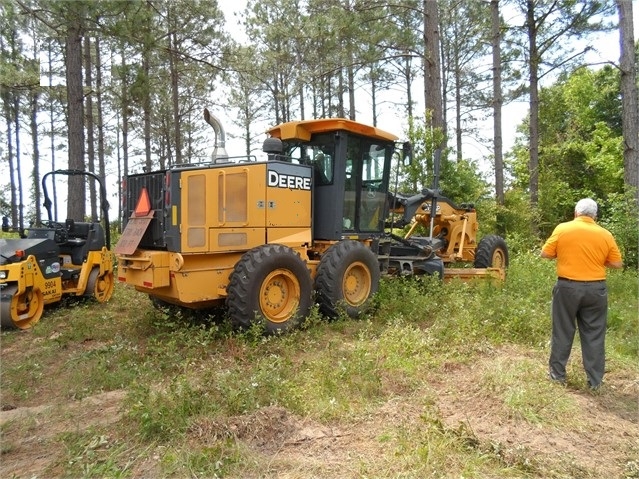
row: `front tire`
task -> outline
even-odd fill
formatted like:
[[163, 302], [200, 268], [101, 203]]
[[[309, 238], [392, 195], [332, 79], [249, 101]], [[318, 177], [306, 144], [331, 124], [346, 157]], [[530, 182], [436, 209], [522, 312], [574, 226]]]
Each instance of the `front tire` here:
[[17, 294], [18, 288], [16, 284], [5, 288], [2, 292], [2, 296], [0, 302], [0, 322], [2, 329], [29, 329], [35, 325], [40, 319], [43, 313], [44, 305], [43, 293], [38, 289], [31, 287], [27, 288], [22, 294]]
[[505, 240], [501, 237], [497, 235], [488, 235], [481, 239], [476, 249], [474, 265], [475, 268], [493, 268], [506, 269], [508, 266], [508, 249]]
[[370, 309], [372, 305], [372, 296], [378, 291], [380, 276], [379, 263], [375, 254], [362, 243], [351, 240], [344, 240], [330, 247], [322, 257], [318, 266], [315, 284], [320, 311], [327, 316], [333, 318], [338, 316], [340, 307], [344, 307], [347, 315], [351, 318], [356, 318]]
[[235, 267], [231, 275], [228, 290], [227, 305], [233, 326], [239, 328], [248, 328], [263, 318], [266, 334], [272, 334], [285, 332], [296, 328], [308, 316], [312, 303], [312, 287], [310, 275], [305, 263], [295, 251], [283, 245], [272, 244], [260, 246], [245, 253]]

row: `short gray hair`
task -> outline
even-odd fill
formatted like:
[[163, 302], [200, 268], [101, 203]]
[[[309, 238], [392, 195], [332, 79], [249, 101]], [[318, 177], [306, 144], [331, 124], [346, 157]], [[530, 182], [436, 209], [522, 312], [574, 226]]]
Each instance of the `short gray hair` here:
[[575, 207], [575, 214], [578, 216], [586, 216], [590, 217], [594, 219], [597, 217], [597, 208], [598, 210], [597, 204], [593, 199], [589, 198], [585, 198], [578, 201]]

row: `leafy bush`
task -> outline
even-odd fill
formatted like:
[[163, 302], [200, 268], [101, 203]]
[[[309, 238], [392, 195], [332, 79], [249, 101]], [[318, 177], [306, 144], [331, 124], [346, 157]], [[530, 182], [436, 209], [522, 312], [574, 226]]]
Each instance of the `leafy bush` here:
[[601, 218], [600, 224], [609, 230], [613, 235], [622, 253], [624, 263], [627, 268], [637, 269], [638, 265], [639, 239], [639, 229], [637, 204], [631, 192], [624, 194], [610, 194], [603, 204], [599, 207], [606, 216]]

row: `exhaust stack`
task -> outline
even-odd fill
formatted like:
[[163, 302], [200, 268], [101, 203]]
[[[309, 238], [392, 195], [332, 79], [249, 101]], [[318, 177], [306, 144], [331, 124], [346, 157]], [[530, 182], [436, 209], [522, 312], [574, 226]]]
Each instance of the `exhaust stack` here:
[[204, 118], [207, 123], [213, 127], [215, 135], [215, 147], [212, 156], [212, 161], [216, 163], [219, 162], [224, 162], [228, 160], [229, 156], [225, 149], [225, 132], [219, 119], [212, 115], [206, 107], [204, 110]]

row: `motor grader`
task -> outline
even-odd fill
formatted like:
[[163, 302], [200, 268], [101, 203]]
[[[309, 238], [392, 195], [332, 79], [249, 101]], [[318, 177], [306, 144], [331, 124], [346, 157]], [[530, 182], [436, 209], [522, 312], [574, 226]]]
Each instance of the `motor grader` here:
[[[477, 243], [478, 223], [473, 205], [457, 206], [433, 188], [408, 197], [390, 190], [392, 165], [410, 151], [407, 143], [398, 143], [396, 136], [372, 126], [341, 118], [287, 122], [269, 129], [263, 148], [264, 158], [227, 156], [224, 130], [218, 119], [205, 110], [205, 119], [215, 131], [215, 149], [211, 161], [203, 164], [183, 164], [153, 172], [129, 175], [125, 180], [124, 207], [127, 223], [116, 249], [119, 280], [148, 295], [155, 306], [174, 305], [193, 309], [226, 306], [233, 326], [248, 327], [260, 320], [268, 334], [296, 328], [309, 313], [314, 300], [322, 313], [332, 318], [342, 311], [355, 318], [371, 307], [371, 298], [377, 291], [381, 275], [423, 275], [503, 278], [508, 259], [506, 244], [497, 236], [490, 236]], [[449, 270], [446, 266], [461, 262], [474, 262], [475, 268]], [[429, 225], [433, 234], [427, 237], [416, 236], [416, 226]], [[394, 234], [398, 227], [410, 228], [406, 234]]]
[[[110, 229], [105, 189], [100, 177], [90, 172], [75, 170], [56, 170], [43, 175], [42, 188], [48, 219], [42, 224], [31, 227], [19, 238], [0, 239], [0, 326], [4, 329], [27, 329], [33, 327], [41, 318], [45, 305], [58, 302], [67, 296], [81, 296], [94, 298], [99, 302], [106, 302], [114, 291], [114, 257], [110, 249]], [[87, 222], [70, 219], [60, 222], [53, 218], [52, 209], [53, 203], [48, 194], [46, 181], [49, 177], [53, 180], [56, 175], [72, 176], [81, 175], [96, 181], [100, 188], [103, 225], [96, 221]]]

